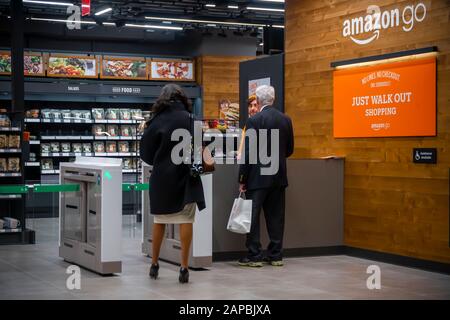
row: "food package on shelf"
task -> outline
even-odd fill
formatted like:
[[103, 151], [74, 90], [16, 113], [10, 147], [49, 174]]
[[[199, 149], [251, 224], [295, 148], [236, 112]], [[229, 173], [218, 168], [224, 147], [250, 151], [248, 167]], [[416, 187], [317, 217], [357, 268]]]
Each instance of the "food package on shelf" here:
[[107, 132], [109, 135], [114, 137], [119, 135], [119, 129], [118, 125], [108, 125], [107, 128]]
[[51, 147], [50, 143], [41, 143], [41, 153], [47, 153], [51, 152]]
[[119, 153], [120, 152], [130, 152], [129, 143], [126, 141], [120, 141], [118, 144]]
[[42, 109], [41, 111], [41, 115], [43, 119], [51, 119], [52, 117], [52, 110], [50, 109]]
[[59, 153], [60, 151], [60, 143], [58, 142], [51, 142], [50, 145], [51, 152], [55, 153]]
[[92, 119], [91, 114], [92, 113], [88, 110], [81, 110], [81, 118], [85, 120], [88, 120]]
[[8, 144], [8, 136], [6, 135], [0, 135], [0, 149], [7, 148]]
[[27, 110], [25, 114], [25, 117], [28, 118], [36, 119], [39, 118], [39, 109], [29, 109], [31, 110]]
[[19, 149], [20, 147], [20, 135], [10, 135], [8, 141], [8, 147], [14, 149]]
[[63, 110], [61, 110], [61, 114], [63, 119], [71, 119], [72, 117], [72, 115], [71, 110], [65, 109]]
[[105, 110], [101, 108], [93, 108], [92, 111], [92, 118], [96, 120], [104, 120], [105, 118]]
[[130, 145], [130, 152], [139, 152], [139, 150], [140, 142], [138, 141], [132, 141]]
[[132, 136], [136, 136], [137, 134], [137, 127], [132, 125], [131, 127], [130, 125], [131, 135]]
[[53, 170], [53, 163], [52, 159], [48, 159], [46, 158], [41, 160], [41, 168], [44, 170]]
[[131, 158], [131, 165], [132, 169], [137, 169], [137, 159], [133, 158]]
[[152, 116], [152, 112], [148, 111], [143, 111], [141, 112], [142, 116], [141, 119], [136, 119], [139, 120], [149, 121]]
[[132, 169], [132, 164], [131, 162], [132, 158], [123, 158], [122, 164], [122, 168], [125, 169]]
[[3, 114], [0, 114], [0, 127], [9, 127], [11, 126], [11, 122], [8, 116]]
[[7, 159], [3, 158], [0, 158], [0, 172], [7, 172], [8, 170], [7, 163]]
[[62, 115], [60, 110], [54, 109], [52, 109], [51, 112], [50, 117], [51, 115], [51, 119], [62, 119]]
[[81, 153], [83, 149], [82, 147], [82, 143], [75, 142], [77, 143], [72, 143], [72, 152], [77, 153]]
[[8, 158], [8, 171], [11, 172], [20, 172], [20, 158], [16, 157], [12, 158]]
[[120, 135], [123, 136], [127, 136], [125, 137], [132, 136], [132, 126], [126, 125], [122, 125], [120, 129]]
[[132, 109], [131, 112], [131, 118], [134, 120], [143, 120], [143, 116], [142, 111], [141, 109]]
[[120, 109], [120, 119], [123, 120], [131, 120], [131, 109]]
[[93, 145], [94, 145], [94, 152], [99, 153], [104, 153], [105, 151], [105, 146], [104, 142], [95, 141]]
[[82, 146], [83, 151], [81, 152], [87, 153], [91, 153], [92, 151], [92, 144], [90, 143], [83, 143]]
[[117, 143], [114, 141], [110, 141], [106, 142], [106, 152], [109, 153], [116, 153], [117, 151]]
[[109, 120], [119, 120], [119, 109], [115, 108], [108, 108], [106, 112], [106, 119]]
[[100, 124], [100, 125], [97, 124], [92, 126], [92, 131], [93, 135], [97, 136], [101, 136], [104, 135], [105, 130], [105, 126]]
[[139, 157], [137, 160], [136, 158], [136, 165], [138, 170], [141, 170], [142, 168], [142, 161]]
[[61, 142], [61, 152], [67, 153], [71, 152], [71, 143], [67, 142]]
[[78, 119], [76, 120], [84, 119], [82, 118], [83, 112], [83, 110], [72, 110], [71, 115], [73, 119]]

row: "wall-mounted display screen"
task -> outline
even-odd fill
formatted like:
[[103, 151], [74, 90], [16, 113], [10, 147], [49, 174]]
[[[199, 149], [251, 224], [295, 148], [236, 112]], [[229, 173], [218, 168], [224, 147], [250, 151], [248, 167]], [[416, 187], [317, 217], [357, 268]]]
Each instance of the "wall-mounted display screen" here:
[[411, 59], [404, 61], [381, 64], [370, 66], [350, 68], [334, 71], [334, 86], [333, 90], [334, 104], [334, 138], [361, 137], [389, 137], [412, 136], [436, 136], [436, 57]]
[[44, 63], [44, 59], [42, 54], [40, 53], [25, 53], [24, 56], [24, 74], [30, 76], [44, 76], [45, 74]]
[[150, 78], [153, 80], [166, 80], [189, 81], [194, 81], [194, 65], [193, 61], [167, 60], [159, 60], [153, 59], [151, 62], [151, 73]]
[[9, 52], [0, 52], [0, 75], [7, 75], [11, 74], [11, 53]]
[[[44, 58], [41, 53], [24, 53], [24, 75], [29, 76], [45, 76]], [[12, 70], [11, 57], [11, 53], [8, 51], [0, 52], [0, 75], [10, 75]]]
[[48, 59], [47, 76], [54, 77], [60, 77], [83, 78], [98, 78], [97, 61], [95, 57], [84, 56], [54, 55], [52, 54]]
[[270, 86], [271, 84], [271, 80], [268, 76], [267, 78], [258, 79], [249, 81], [248, 90], [249, 93], [248, 94], [249, 97], [255, 94], [256, 92], [256, 90], [259, 86], [266, 85]]
[[147, 65], [146, 58], [142, 58], [130, 57], [123, 58], [103, 57], [101, 64], [101, 72], [100, 77], [106, 79], [121, 79], [144, 80], [148, 79]]

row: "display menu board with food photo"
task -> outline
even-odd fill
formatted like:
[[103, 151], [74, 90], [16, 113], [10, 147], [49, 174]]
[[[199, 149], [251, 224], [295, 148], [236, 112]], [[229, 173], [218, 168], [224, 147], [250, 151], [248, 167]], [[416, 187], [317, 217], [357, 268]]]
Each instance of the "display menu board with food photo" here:
[[47, 76], [52, 77], [62, 77], [85, 78], [98, 78], [97, 64], [96, 56], [73, 56], [51, 55], [48, 59]]
[[103, 57], [101, 64], [101, 72], [100, 77], [106, 79], [121, 79], [144, 80], [148, 79], [147, 63], [145, 58], [137, 58], [135, 57], [125, 58]]
[[190, 81], [194, 81], [194, 61], [168, 60], [159, 60], [153, 59], [151, 62], [151, 76], [150, 74], [152, 80], [167, 80]]
[[[43, 57], [41, 53], [24, 53], [24, 75], [31, 76], [29, 75], [44, 76], [44, 62]], [[12, 67], [11, 64], [11, 53], [8, 51], [0, 52], [0, 74], [5, 75], [10, 75]]]
[[9, 52], [0, 52], [0, 75], [11, 74], [11, 53]]
[[223, 99], [219, 101], [219, 118], [223, 120], [234, 120], [238, 121], [239, 119], [239, 104], [237, 103], [232, 103], [228, 100], [227, 99]]
[[38, 53], [25, 53], [24, 56], [24, 74], [30, 76], [44, 76], [44, 60], [42, 54]]

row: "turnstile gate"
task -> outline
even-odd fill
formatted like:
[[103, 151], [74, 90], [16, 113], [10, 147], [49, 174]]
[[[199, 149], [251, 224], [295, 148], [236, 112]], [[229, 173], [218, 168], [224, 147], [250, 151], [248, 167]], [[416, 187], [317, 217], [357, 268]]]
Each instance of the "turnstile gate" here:
[[[203, 268], [211, 266], [212, 262], [212, 174], [207, 174], [202, 176], [202, 181], [206, 204], [206, 208], [201, 211], [196, 211], [195, 221], [193, 225], [193, 236], [189, 260], [189, 266], [193, 268]], [[160, 259], [179, 264], [180, 258], [181, 245], [179, 231], [179, 227], [175, 225], [166, 225], [166, 231], [165, 238], [162, 244], [160, 252]], [[147, 255], [152, 256], [152, 235], [153, 217], [150, 213], [150, 201], [148, 192], [142, 192], [142, 214], [143, 218], [142, 223], [142, 252]], [[148, 183], [151, 172], [151, 167], [143, 163], [142, 174], [142, 181]]]
[[79, 192], [60, 193], [60, 232], [59, 255], [66, 260], [102, 274], [120, 273], [122, 268], [121, 257], [122, 198], [122, 180], [121, 159], [78, 157], [74, 163], [60, 163], [60, 184], [79, 184]]

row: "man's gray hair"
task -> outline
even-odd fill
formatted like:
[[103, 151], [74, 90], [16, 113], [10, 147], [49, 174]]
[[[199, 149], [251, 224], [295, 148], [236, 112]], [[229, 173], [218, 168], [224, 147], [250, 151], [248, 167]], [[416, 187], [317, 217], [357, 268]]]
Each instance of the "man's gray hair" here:
[[257, 88], [255, 93], [258, 101], [261, 107], [266, 105], [271, 106], [273, 105], [275, 98], [275, 91], [274, 87], [266, 85], [262, 85]]

